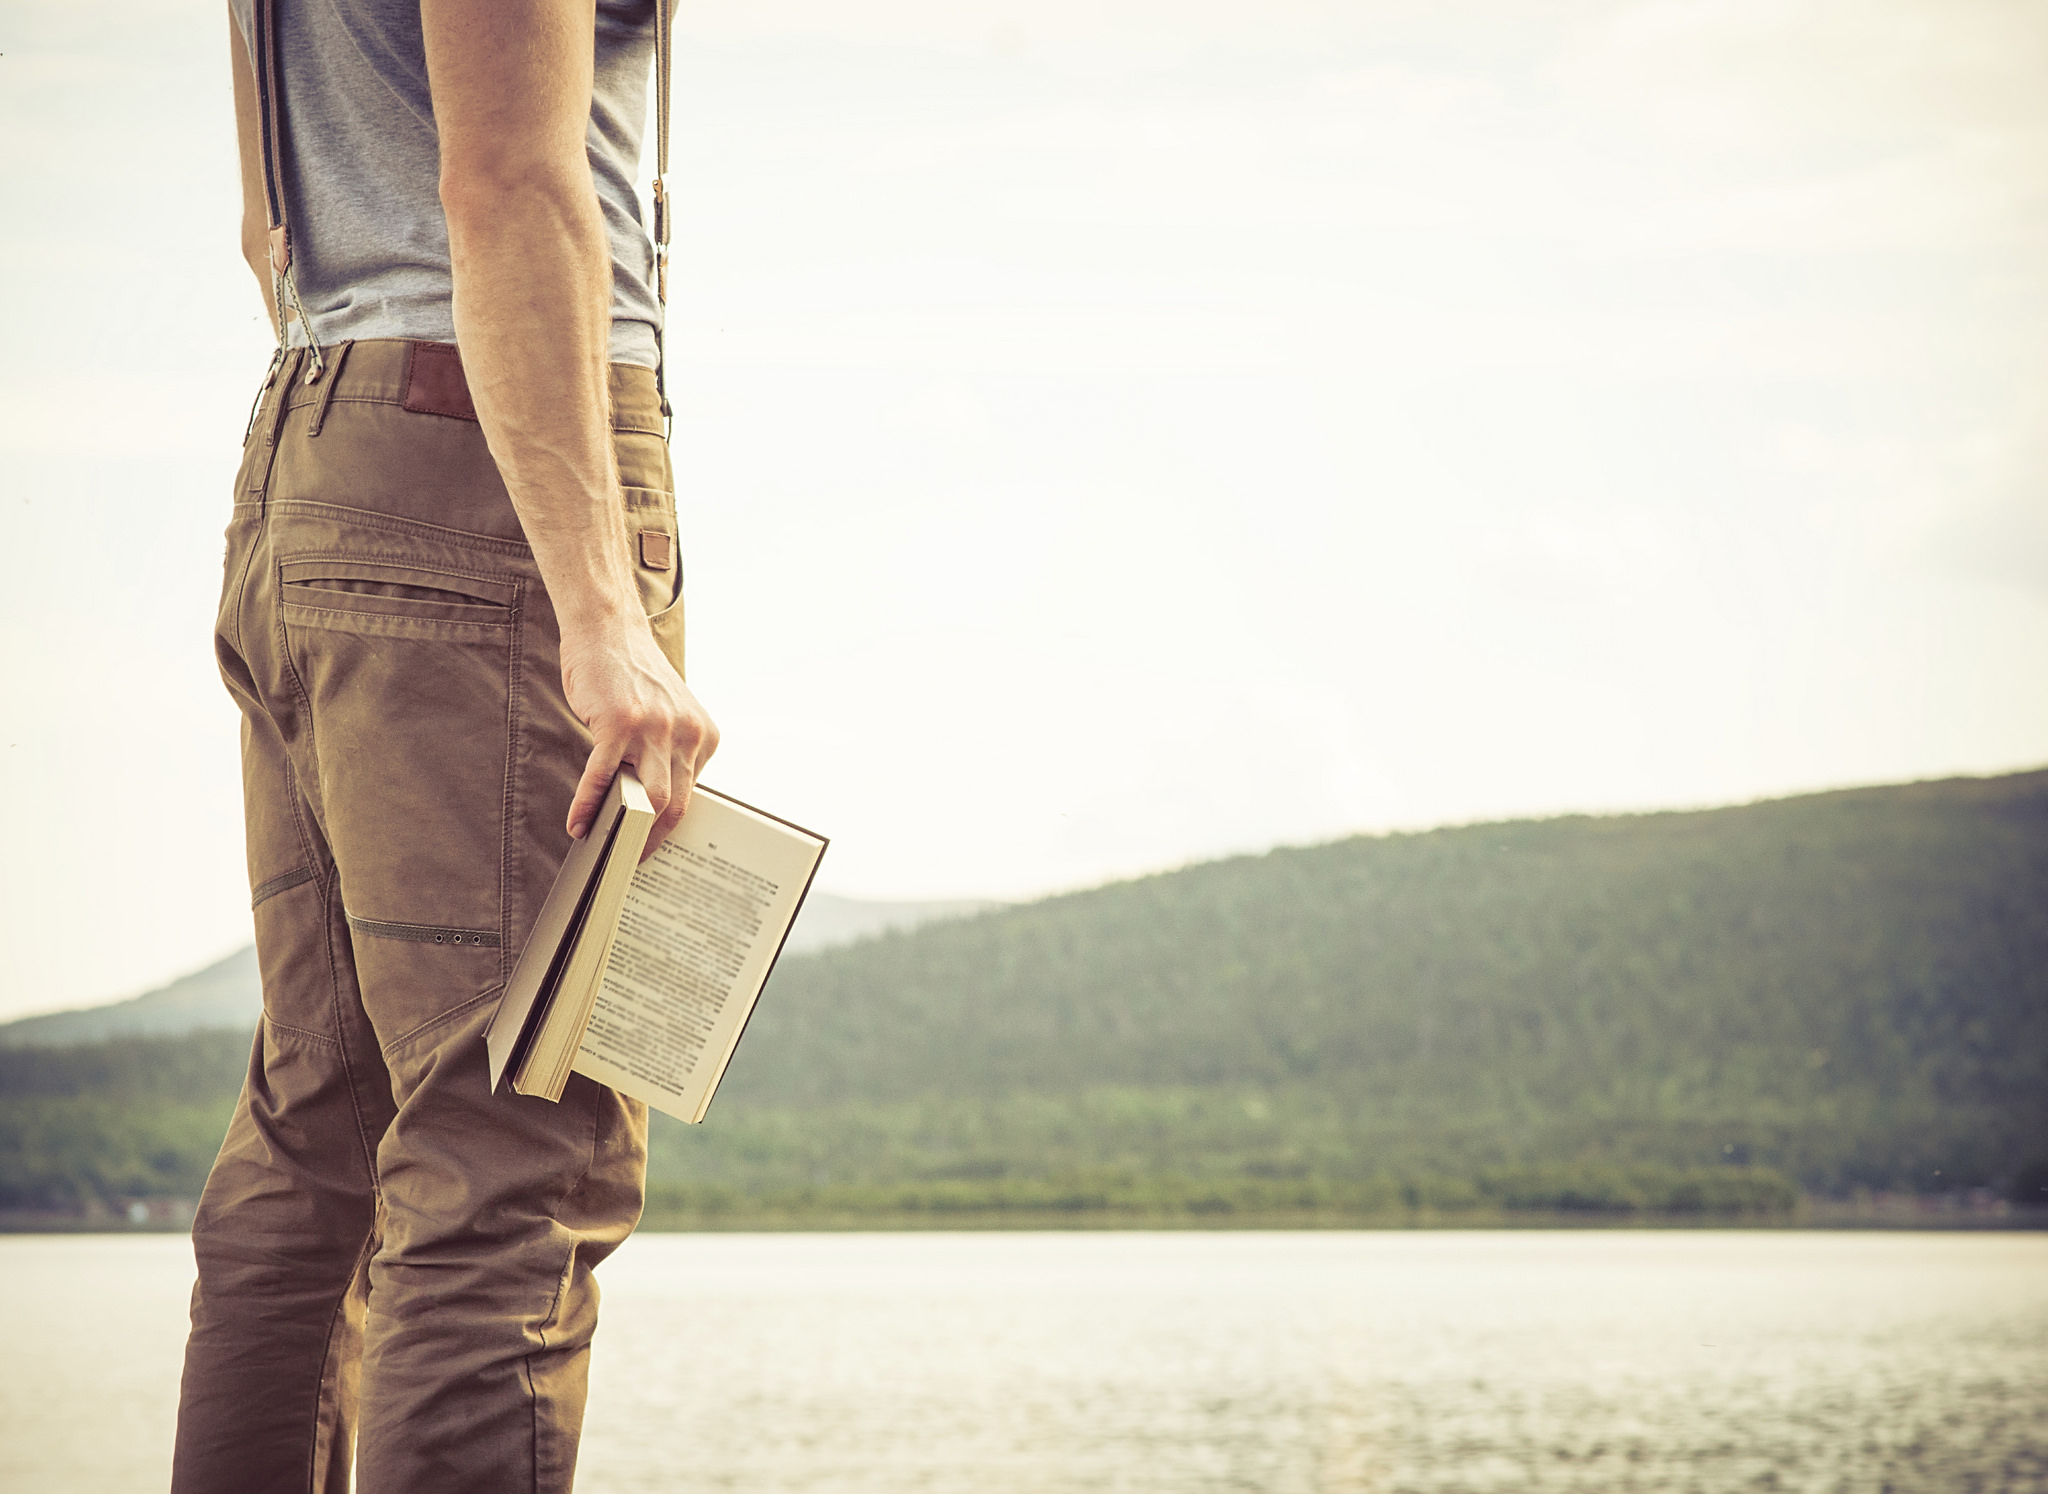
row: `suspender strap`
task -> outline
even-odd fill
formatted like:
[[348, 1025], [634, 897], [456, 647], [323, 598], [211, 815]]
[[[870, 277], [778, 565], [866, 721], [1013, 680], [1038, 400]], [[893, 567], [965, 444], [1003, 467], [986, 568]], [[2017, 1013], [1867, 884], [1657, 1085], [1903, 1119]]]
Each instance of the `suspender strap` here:
[[665, 389], [665, 342], [667, 315], [667, 281], [671, 220], [666, 178], [669, 162], [672, 53], [672, 18], [670, 8], [674, 0], [654, 0], [656, 107], [656, 167], [652, 192], [657, 292], [662, 323], [657, 329], [657, 363], [655, 371], [660, 410], [664, 421], [665, 434], [672, 434], [672, 411]]
[[306, 337], [309, 353], [306, 381], [311, 384], [325, 373], [325, 361], [298, 293], [291, 263], [291, 248], [283, 169], [283, 139], [284, 131], [282, 67], [277, 24], [277, 0], [253, 0], [254, 34], [252, 47], [258, 97], [259, 128], [268, 226], [268, 247], [280, 358], [288, 342], [287, 319], [295, 315]]
[[[283, 172], [283, 107], [282, 68], [277, 29], [278, 0], [254, 0], [254, 55], [268, 231], [268, 245], [280, 354], [287, 344], [287, 317], [295, 315], [305, 334], [310, 354], [306, 382], [316, 382], [325, 372], [326, 362], [298, 293], [292, 269], [290, 233]], [[665, 390], [665, 345], [670, 216], [666, 179], [669, 161], [672, 48], [671, 0], [654, 0], [656, 100], [656, 171], [653, 186], [653, 203], [657, 293], [663, 323], [657, 330], [657, 390], [665, 423], [672, 423], [672, 412]]]

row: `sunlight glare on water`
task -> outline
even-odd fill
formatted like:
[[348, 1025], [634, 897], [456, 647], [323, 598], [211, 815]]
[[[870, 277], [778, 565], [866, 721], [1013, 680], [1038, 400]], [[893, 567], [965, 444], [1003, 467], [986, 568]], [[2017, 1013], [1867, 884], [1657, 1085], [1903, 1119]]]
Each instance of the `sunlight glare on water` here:
[[1438, 1491], [2048, 1490], [2048, 1237], [1690, 1232], [652, 1236], [611, 1264], [581, 1487], [602, 1493], [686, 1488], [845, 1494], [891, 1491]]

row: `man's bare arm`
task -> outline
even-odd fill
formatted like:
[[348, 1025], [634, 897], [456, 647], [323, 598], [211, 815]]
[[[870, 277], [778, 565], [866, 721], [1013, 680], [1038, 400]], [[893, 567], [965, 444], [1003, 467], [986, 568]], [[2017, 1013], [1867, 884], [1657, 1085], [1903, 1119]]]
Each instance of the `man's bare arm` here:
[[268, 255], [267, 208], [263, 178], [257, 97], [248, 46], [230, 8], [231, 71], [238, 142], [242, 202], [241, 253], [259, 282], [265, 308], [274, 333], [277, 325]]
[[570, 705], [596, 739], [568, 816], [572, 835], [584, 833], [619, 762], [634, 763], [660, 816], [649, 842], [650, 853], [681, 816], [696, 775], [717, 746], [718, 731], [651, 637], [634, 578], [609, 430], [608, 381], [612, 263], [585, 148], [594, 54], [594, 0], [421, 0], [425, 48], [441, 152], [441, 197], [449, 227], [457, 340], [483, 430], [536, 558], [560, 623], [564, 685]]

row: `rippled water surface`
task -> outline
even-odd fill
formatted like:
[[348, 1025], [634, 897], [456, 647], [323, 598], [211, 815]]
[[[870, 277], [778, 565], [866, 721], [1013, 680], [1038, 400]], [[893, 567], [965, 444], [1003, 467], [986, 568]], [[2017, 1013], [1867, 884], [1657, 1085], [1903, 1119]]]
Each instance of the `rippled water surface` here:
[[[2048, 1491], [2048, 1236], [1665, 1232], [643, 1236], [610, 1261], [580, 1490], [604, 1491], [1273, 1491]], [[163, 1484], [190, 1252], [179, 1238], [0, 1238], [17, 1351], [0, 1361], [0, 1490], [156, 1490]]]

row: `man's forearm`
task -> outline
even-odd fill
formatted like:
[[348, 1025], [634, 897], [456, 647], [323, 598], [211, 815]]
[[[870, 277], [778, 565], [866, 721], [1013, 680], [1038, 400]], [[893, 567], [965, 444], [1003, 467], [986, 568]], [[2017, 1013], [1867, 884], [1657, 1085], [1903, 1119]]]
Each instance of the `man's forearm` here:
[[608, 398], [611, 260], [588, 171], [580, 156], [573, 167], [533, 167], [507, 179], [444, 180], [454, 284], [453, 314], [469, 387], [488, 441], [565, 631], [600, 630], [638, 621], [643, 616], [631, 570], [610, 440]]
[[457, 340], [486, 439], [510, 493], [565, 633], [612, 631], [643, 616], [629, 564], [609, 432], [608, 383], [612, 275], [609, 250], [584, 145], [592, 83], [590, 0], [422, 0], [422, 25], [441, 145], [440, 193], [448, 224]]

